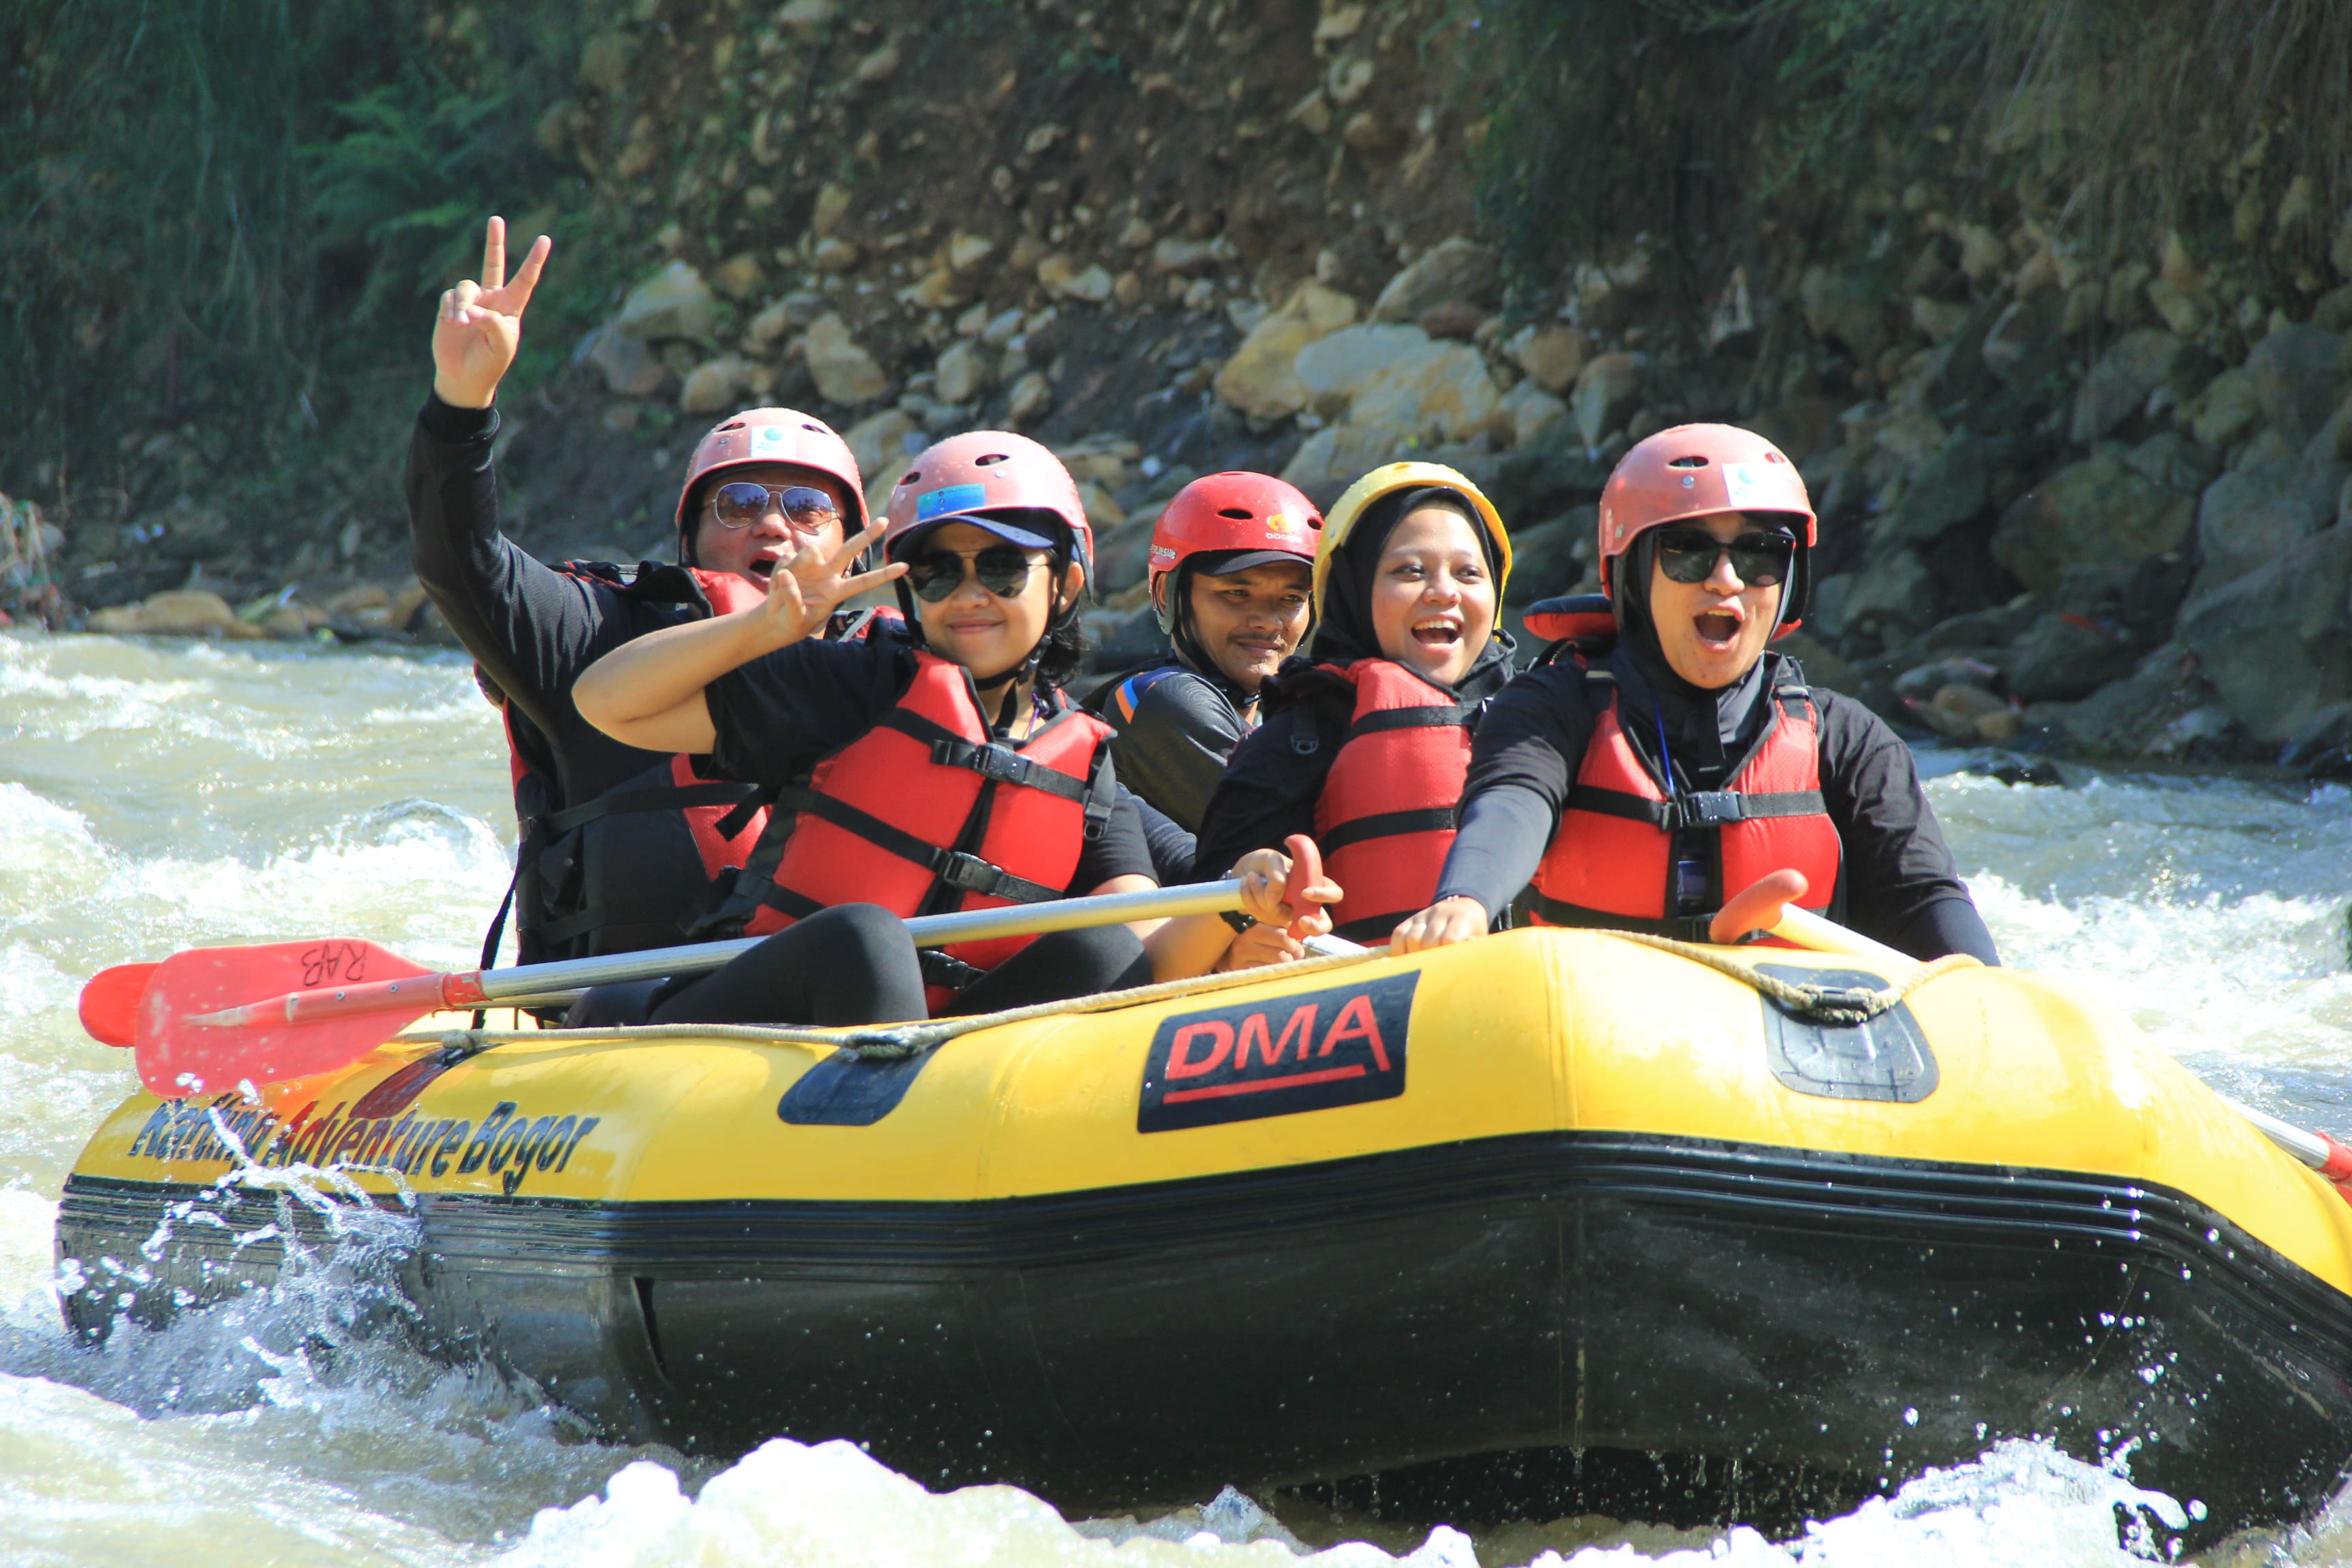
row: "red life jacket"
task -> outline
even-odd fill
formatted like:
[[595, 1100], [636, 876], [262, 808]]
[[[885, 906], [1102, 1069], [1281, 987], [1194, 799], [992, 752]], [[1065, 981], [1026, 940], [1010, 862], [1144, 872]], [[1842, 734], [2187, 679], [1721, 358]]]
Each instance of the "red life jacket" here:
[[1384, 941], [1398, 921], [1430, 904], [1457, 828], [1478, 703], [1463, 703], [1390, 659], [1370, 658], [1318, 667], [1352, 683], [1357, 695], [1349, 727], [1316, 803], [1313, 831], [1328, 875], [1347, 895], [1329, 910], [1336, 934], [1356, 940]]
[[[825, 907], [854, 902], [877, 904], [905, 919], [923, 914], [1053, 900], [1064, 897], [1086, 842], [1104, 831], [1116, 791], [1108, 761], [1112, 731], [1091, 714], [1066, 708], [1015, 747], [993, 737], [969, 671], [928, 651], [917, 651], [915, 677], [892, 710], [856, 740], [817, 763], [804, 786], [779, 791], [772, 829], [738, 880], [738, 929], [749, 936], [772, 932]], [[1035, 939], [1021, 936], [924, 950], [932, 1009]]]
[[[684, 942], [688, 924], [721, 897], [755, 846], [769, 816], [751, 784], [703, 778], [692, 755], [675, 754], [585, 802], [565, 801], [551, 750], [530, 722], [503, 701], [520, 826], [516, 878], [509, 896], [515, 912], [520, 962], [530, 963], [642, 950]], [[694, 568], [645, 567], [627, 576], [610, 563], [569, 562], [555, 568], [567, 575], [653, 604], [678, 605], [696, 618], [756, 607], [764, 591], [739, 574]], [[503, 905], [488, 933], [483, 963], [493, 963], [508, 910]], [[875, 611], [829, 630], [827, 636], [865, 636]]]
[[[1609, 704], [1598, 716], [1565, 811], [1532, 882], [1537, 923], [1640, 931], [1704, 942], [1712, 915], [1726, 900], [1772, 870], [1792, 867], [1807, 878], [1806, 908], [1828, 910], [1838, 889], [1843, 845], [1821, 794], [1818, 715], [1797, 668], [1790, 664], [1770, 689], [1765, 729], [1722, 791], [1667, 793], [1624, 734], [1615, 685], [1605, 671], [1587, 671], [1586, 680], [1611, 686]], [[1696, 858], [1710, 866], [1703, 910], [1677, 909], [1676, 862]]]

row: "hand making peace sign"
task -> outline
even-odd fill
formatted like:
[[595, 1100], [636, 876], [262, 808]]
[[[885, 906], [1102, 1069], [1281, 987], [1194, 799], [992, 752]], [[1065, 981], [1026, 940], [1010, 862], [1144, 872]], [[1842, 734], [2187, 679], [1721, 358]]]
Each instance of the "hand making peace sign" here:
[[905, 574], [908, 564], [895, 562], [872, 571], [856, 571], [862, 553], [882, 538], [886, 525], [880, 521], [830, 552], [814, 542], [804, 543], [791, 559], [778, 562], [770, 576], [766, 599], [753, 614], [764, 617], [763, 626], [777, 647], [821, 635], [828, 618], [841, 603]]
[[511, 283], [506, 280], [506, 237], [504, 218], [493, 216], [488, 221], [480, 281], [463, 280], [441, 296], [433, 337], [436, 395], [451, 405], [478, 408], [489, 407], [499, 382], [515, 359], [519, 347], [521, 316], [538, 283], [552, 243], [544, 234], [536, 239]]

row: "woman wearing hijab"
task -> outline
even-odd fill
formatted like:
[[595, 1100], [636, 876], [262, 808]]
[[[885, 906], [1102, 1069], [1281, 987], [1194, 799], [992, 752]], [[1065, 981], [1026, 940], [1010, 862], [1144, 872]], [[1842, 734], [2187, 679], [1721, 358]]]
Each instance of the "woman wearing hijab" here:
[[[1490, 502], [1465, 477], [1442, 465], [1401, 462], [1363, 477], [1333, 507], [1318, 542], [1314, 572], [1316, 629], [1307, 661], [1294, 661], [1264, 687], [1265, 722], [1241, 743], [1203, 817], [1195, 868], [1213, 872], [1305, 833], [1317, 843], [1339, 896], [1328, 912], [1340, 936], [1383, 942], [1399, 920], [1429, 903], [1451, 844], [1477, 714], [1510, 676], [1510, 640], [1496, 627], [1512, 558], [1507, 531]], [[1255, 927], [1222, 959], [1232, 968], [1300, 955], [1297, 929]], [[1230, 941], [1229, 933], [1195, 927], [1202, 944]]]
[[1735, 426], [1696, 425], [1662, 431], [1633, 447], [1607, 481], [1599, 514], [1602, 582], [1616, 635], [1603, 664], [1587, 666], [1588, 645], [1530, 671], [1498, 699], [1476, 736], [1458, 834], [1431, 906], [1396, 928], [1395, 945], [1405, 952], [1481, 936], [1524, 887], [1538, 923], [1633, 930], [1703, 942], [1725, 901], [1775, 870], [1796, 869], [1807, 885], [1796, 901], [1920, 959], [1962, 952], [1998, 963], [1994, 943], [1957, 871], [1904, 743], [1860, 703], [1806, 687], [1799, 666], [1766, 645], [1801, 620], [1818, 523], [1798, 470], [1770, 441]]

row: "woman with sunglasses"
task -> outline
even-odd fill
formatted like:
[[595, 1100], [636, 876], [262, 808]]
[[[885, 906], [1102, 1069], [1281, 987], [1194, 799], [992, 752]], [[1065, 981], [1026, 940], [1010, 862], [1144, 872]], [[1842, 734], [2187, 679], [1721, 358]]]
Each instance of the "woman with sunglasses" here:
[[[1141, 983], [1154, 977], [1139, 930], [1121, 925], [916, 951], [901, 922], [914, 915], [1156, 887], [1137, 804], [1107, 767], [1110, 729], [1070, 703], [1060, 688], [1081, 662], [1076, 618], [1091, 563], [1092, 534], [1070, 475], [1045, 447], [1017, 435], [984, 431], [951, 437], [913, 459], [894, 488], [882, 539], [887, 564], [861, 574], [854, 563], [877, 530], [828, 552], [807, 548], [776, 574], [757, 613], [659, 632], [608, 654], [579, 684], [581, 711], [625, 743], [710, 752], [719, 773], [758, 784], [776, 803], [775, 817], [741, 876], [750, 935], [776, 934], [712, 974], [667, 984], [651, 999], [654, 1023], [787, 1020], [831, 1026], [995, 1010]], [[827, 643], [814, 637], [840, 602], [887, 582], [895, 583], [907, 621], [856, 643]], [[1286, 918], [1279, 874], [1255, 882], [1252, 902], [1270, 918]]]
[[[1474, 728], [1484, 706], [1511, 676], [1510, 640], [1496, 625], [1512, 560], [1508, 535], [1490, 502], [1464, 475], [1438, 464], [1398, 462], [1362, 477], [1334, 505], [1318, 538], [1312, 576], [1316, 624], [1308, 659], [1294, 661], [1263, 687], [1265, 721], [1240, 743], [1202, 820], [1196, 866], [1202, 874], [1241, 865], [1302, 833], [1316, 841], [1335, 894], [1328, 916], [1342, 937], [1383, 942], [1399, 919], [1428, 903], [1450, 844]], [[1301, 955], [1300, 931], [1265, 923], [1238, 936], [1209, 917], [1171, 923], [1157, 941], [1164, 952], [1183, 945], [1188, 964], [1243, 967]]]
[[[489, 219], [480, 281], [465, 280], [443, 296], [433, 333], [436, 382], [413, 433], [406, 478], [414, 567], [446, 622], [477, 661], [478, 680], [506, 718], [520, 836], [511, 899], [522, 963], [674, 945], [744, 860], [762, 819], [725, 820], [750, 790], [704, 776], [693, 758], [617, 743], [583, 721], [572, 700], [578, 676], [610, 648], [655, 630], [759, 604], [776, 564], [807, 544], [830, 551], [866, 525], [862, 480], [847, 445], [821, 420], [785, 408], [735, 414], [702, 437], [691, 456], [675, 511], [679, 564], [541, 563], [500, 531], [493, 454], [500, 428], [494, 395], [519, 347], [521, 318], [548, 259], [550, 243], [541, 237], [508, 281], [503, 220]], [[493, 963], [505, 910], [493, 924], [483, 963]], [[824, 635], [855, 635], [858, 624], [842, 616]]]
[[1905, 744], [1861, 703], [1806, 686], [1796, 662], [1766, 647], [1803, 616], [1817, 522], [1797, 468], [1767, 439], [1734, 426], [1695, 425], [1647, 437], [1622, 458], [1605, 487], [1598, 520], [1603, 584], [1615, 634], [1604, 665], [1589, 667], [1582, 653], [1546, 660], [1499, 697], [1475, 741], [1459, 833], [1432, 905], [1396, 928], [1394, 943], [1406, 952], [1480, 936], [1525, 888], [1538, 923], [1635, 930], [1703, 942], [1724, 902], [1772, 871], [1796, 869], [1808, 888], [1797, 901], [1922, 959], [1963, 952], [1997, 963], [1994, 944], [1956, 870]]

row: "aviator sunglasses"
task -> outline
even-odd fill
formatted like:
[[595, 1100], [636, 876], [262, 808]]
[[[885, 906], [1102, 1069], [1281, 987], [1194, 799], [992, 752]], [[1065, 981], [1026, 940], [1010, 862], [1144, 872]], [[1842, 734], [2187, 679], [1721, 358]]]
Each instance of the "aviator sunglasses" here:
[[1706, 582], [1721, 556], [1728, 554], [1735, 574], [1747, 586], [1766, 587], [1780, 584], [1788, 575], [1795, 542], [1787, 535], [1762, 531], [1745, 532], [1727, 542], [1699, 528], [1674, 528], [1660, 531], [1656, 546], [1656, 560], [1668, 581], [1690, 585]]
[[909, 560], [906, 581], [912, 592], [925, 603], [943, 603], [960, 589], [966, 579], [966, 562], [982, 586], [995, 596], [1009, 599], [1017, 597], [1025, 587], [1032, 563], [1026, 551], [1008, 543], [986, 547], [969, 555], [940, 550], [929, 551]]
[[834, 497], [820, 489], [806, 486], [776, 487], [739, 479], [719, 485], [709, 500], [714, 520], [724, 528], [740, 530], [753, 525], [772, 511], [779, 512], [795, 531], [814, 533], [839, 520], [839, 506]]

